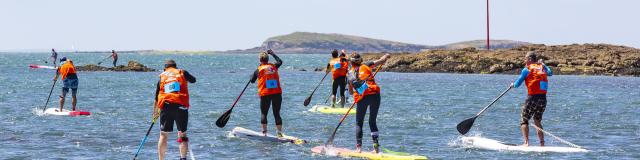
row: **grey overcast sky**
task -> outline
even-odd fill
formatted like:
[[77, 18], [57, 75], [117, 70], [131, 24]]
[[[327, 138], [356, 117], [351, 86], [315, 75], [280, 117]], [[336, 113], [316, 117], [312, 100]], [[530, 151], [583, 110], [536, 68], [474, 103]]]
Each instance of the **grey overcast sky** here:
[[[346, 34], [418, 44], [438, 45], [460, 41], [485, 39], [485, 0], [219, 0], [25, 0], [1, 0], [0, 8], [0, 50], [33, 49], [57, 48], [63, 50], [70, 50], [73, 45], [78, 50], [128, 50], [147, 49], [214, 50], [244, 49], [260, 45], [266, 38], [298, 31]], [[606, 43], [640, 47], [640, 0], [492, 0], [490, 5], [491, 9], [491, 25], [492, 39], [507, 39], [549, 44], [594, 43]]]

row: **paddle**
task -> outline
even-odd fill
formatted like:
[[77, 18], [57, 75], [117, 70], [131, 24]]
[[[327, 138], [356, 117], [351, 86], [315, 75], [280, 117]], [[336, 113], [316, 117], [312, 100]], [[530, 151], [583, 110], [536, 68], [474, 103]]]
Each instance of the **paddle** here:
[[136, 152], [133, 159], [134, 160], [136, 159], [140, 151], [143, 146], [144, 143], [147, 139], [150, 133], [150, 132], [154, 125], [156, 121], [159, 116], [159, 114], [153, 117], [152, 122], [146, 133], [146, 134], [143, 139], [142, 139]]
[[55, 87], [55, 85], [57, 81], [57, 76], [53, 83], [52, 88], [51, 86], [50, 92], [46, 101], [45, 105], [43, 109], [43, 111], [44, 113], [48, 105], [50, 98], [52, 94], [52, 92]]
[[230, 118], [230, 113], [231, 115], [232, 110], [235, 106], [244, 92], [247, 88], [250, 83], [250, 80], [245, 86], [243, 90], [241, 91], [240, 95], [236, 98], [234, 103], [232, 104], [231, 108], [222, 115], [217, 119], [216, 124], [219, 128], [223, 128], [227, 123]]
[[111, 57], [111, 55], [107, 57], [106, 57], [97, 63], [99, 65], [101, 65], [102, 62], [107, 59]]
[[[350, 112], [357, 103], [356, 104], [354, 100], [354, 102], [349, 108], [345, 114], [343, 116], [336, 127], [333, 131], [332, 135], [329, 138], [325, 144], [325, 146], [332, 145], [337, 131], [338, 129], [349, 114]], [[371, 75], [364, 80], [366, 80], [372, 77], [376, 77], [375, 76], [382, 67], [382, 65], [378, 67], [373, 75]]]
[[456, 127], [459, 133], [464, 135], [465, 134], [470, 130], [476, 118], [478, 117], [487, 109], [511, 89], [514, 88], [510, 85], [508, 89], [507, 89], [503, 92], [488, 105], [485, 107], [478, 113], [473, 117], [465, 120], [459, 123]]
[[332, 94], [329, 94], [329, 95], [325, 101], [324, 104], [327, 104], [329, 99], [331, 98]]
[[309, 96], [309, 98], [308, 96], [306, 100], [305, 98], [304, 105], [305, 107], [308, 106], [311, 101], [311, 99], [314, 93], [317, 89], [322, 83], [323, 81], [327, 76], [329, 72], [326, 72], [326, 73], [321, 80], [314, 89]]

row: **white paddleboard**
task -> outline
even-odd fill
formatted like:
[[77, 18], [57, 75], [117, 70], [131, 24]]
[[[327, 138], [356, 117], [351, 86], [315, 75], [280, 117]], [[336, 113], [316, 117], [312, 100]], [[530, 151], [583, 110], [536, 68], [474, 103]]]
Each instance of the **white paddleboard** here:
[[91, 114], [91, 112], [85, 111], [72, 111], [65, 109], [64, 109], [61, 111], [59, 111], [59, 108], [49, 108], [44, 111], [44, 115], [49, 115], [66, 116], [87, 116]]
[[30, 64], [29, 67], [35, 69], [50, 69], [54, 70], [57, 68], [52, 66], [48, 66], [40, 65]]
[[301, 144], [306, 143], [306, 141], [298, 138], [296, 137], [289, 136], [279, 137], [273, 136], [275, 135], [267, 134], [265, 137], [262, 133], [254, 131], [240, 127], [236, 127], [231, 131], [230, 136], [255, 140], [266, 141], [272, 142], [287, 143]]
[[461, 139], [464, 145], [469, 146], [473, 148], [502, 151], [510, 151], [533, 152], [557, 152], [561, 153], [584, 152], [589, 152], [588, 150], [581, 148], [570, 147], [548, 146], [540, 147], [542, 146], [533, 146], [531, 145], [527, 147], [523, 146], [519, 146], [507, 144], [499, 141], [487, 138], [479, 137], [462, 137]]

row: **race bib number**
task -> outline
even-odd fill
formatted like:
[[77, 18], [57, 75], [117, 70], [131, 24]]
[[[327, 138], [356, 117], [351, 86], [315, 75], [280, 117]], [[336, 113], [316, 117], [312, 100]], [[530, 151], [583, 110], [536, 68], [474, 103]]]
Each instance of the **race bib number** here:
[[334, 69], [338, 69], [341, 68], [341, 63], [336, 63], [333, 65]]
[[543, 81], [541, 81], [540, 84], [540, 89], [546, 91], [548, 88], [548, 83]]
[[164, 92], [167, 93], [179, 92], [180, 90], [180, 84], [177, 82], [170, 82], [172, 83], [168, 83], [164, 85]]
[[266, 80], [266, 88], [269, 89], [273, 89], [278, 88], [278, 81], [273, 79], [269, 80]]
[[367, 81], [363, 81], [363, 85], [362, 83], [358, 88], [357, 86], [356, 90], [359, 94], [363, 94], [366, 90], [368, 87], [367, 83], [365, 82]]

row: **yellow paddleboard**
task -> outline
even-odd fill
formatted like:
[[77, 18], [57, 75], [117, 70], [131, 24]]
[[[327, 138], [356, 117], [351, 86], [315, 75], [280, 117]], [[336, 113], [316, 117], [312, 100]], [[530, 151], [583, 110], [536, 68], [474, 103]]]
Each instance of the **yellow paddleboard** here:
[[328, 155], [333, 156], [337, 156], [349, 158], [363, 158], [373, 160], [427, 160], [428, 158], [424, 156], [414, 155], [397, 154], [387, 153], [382, 153], [362, 152], [358, 153], [356, 151], [344, 148], [326, 147], [323, 145], [321, 146], [317, 146], [312, 148], [312, 152], [318, 154]]
[[[315, 112], [316, 112], [328, 114], [345, 114], [349, 109], [348, 107], [351, 105], [344, 107], [346, 108], [336, 107], [335, 108], [327, 105], [321, 105], [317, 104], [319, 105], [315, 105], [308, 111]], [[355, 114], [356, 112], [355, 107], [348, 113], [351, 114]]]

